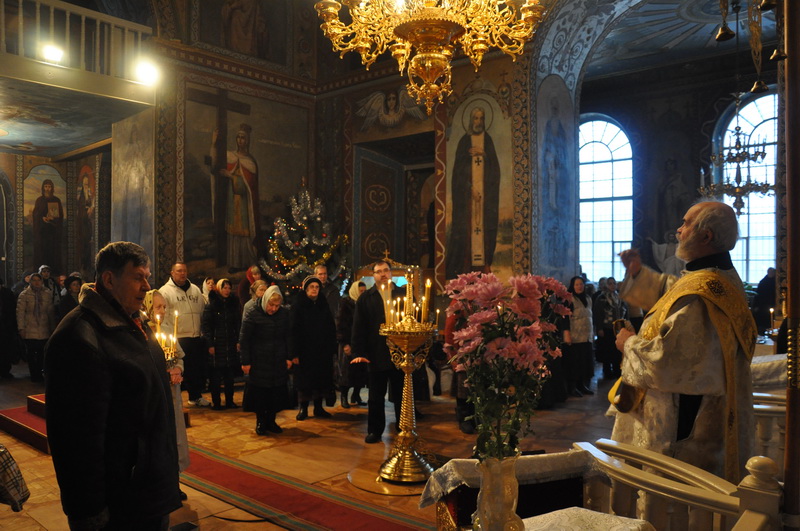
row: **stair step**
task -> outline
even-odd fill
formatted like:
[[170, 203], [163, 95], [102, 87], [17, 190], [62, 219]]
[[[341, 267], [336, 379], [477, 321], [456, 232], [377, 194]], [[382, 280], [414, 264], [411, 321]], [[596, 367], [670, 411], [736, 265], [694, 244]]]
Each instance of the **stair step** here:
[[46, 418], [45, 413], [45, 394], [38, 394], [36, 395], [29, 395], [26, 402], [28, 411], [34, 415], [38, 416], [42, 418]]
[[45, 453], [50, 454], [47, 438], [46, 426], [44, 418], [29, 412], [27, 406], [19, 407], [0, 411], [0, 428], [12, 436], [24, 442]]

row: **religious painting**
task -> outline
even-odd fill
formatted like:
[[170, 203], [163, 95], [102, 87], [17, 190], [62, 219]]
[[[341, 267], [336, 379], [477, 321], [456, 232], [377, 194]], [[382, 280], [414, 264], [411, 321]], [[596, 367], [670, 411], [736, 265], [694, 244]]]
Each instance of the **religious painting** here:
[[274, 229], [274, 218], [288, 215], [288, 200], [297, 190], [302, 178], [309, 176], [309, 110], [295, 105], [187, 82], [185, 115], [192, 118], [185, 121], [184, 170], [184, 259], [190, 262], [201, 262], [196, 269], [219, 275], [246, 269], [267, 252], [267, 242]]
[[112, 163], [111, 210], [111, 241], [129, 241], [141, 245], [150, 257], [154, 257], [154, 177], [155, 173], [154, 118], [155, 114], [153, 108], [112, 125], [112, 139], [114, 151]]
[[94, 269], [94, 260], [96, 251], [95, 224], [95, 215], [97, 204], [97, 190], [94, 169], [88, 165], [82, 165], [79, 171], [76, 203], [75, 208], [75, 244], [78, 269], [86, 279], [93, 277]]
[[370, 141], [405, 136], [427, 130], [432, 130], [433, 121], [426, 113], [424, 105], [416, 103], [415, 99], [409, 95], [405, 85], [385, 90], [378, 90], [358, 99], [354, 103], [354, 111], [356, 124], [354, 142]]
[[577, 237], [575, 220], [577, 216], [576, 193], [578, 164], [577, 159], [577, 128], [571, 95], [560, 76], [550, 75], [540, 85], [537, 101], [538, 117], [537, 121], [539, 185], [539, 269], [537, 273], [566, 281], [577, 273]]
[[23, 239], [24, 267], [26, 271], [38, 270], [41, 265], [49, 265], [54, 274], [65, 271], [64, 249], [66, 244], [65, 238], [66, 202], [66, 183], [57, 169], [50, 165], [42, 164], [33, 167], [24, 179], [24, 212]]
[[289, 36], [287, 22], [290, 18], [290, 4], [288, 0], [202, 0], [194, 0], [193, 5], [193, 21], [194, 39], [201, 44], [209, 45], [216, 51], [243, 58], [250, 58], [287, 65], [287, 47]]
[[511, 118], [504, 115], [498, 102], [491, 94], [481, 93], [465, 99], [454, 113], [447, 145], [446, 239], [445, 266], [448, 280], [468, 271], [492, 272], [502, 279], [512, 275], [512, 224], [513, 216], [511, 142]]

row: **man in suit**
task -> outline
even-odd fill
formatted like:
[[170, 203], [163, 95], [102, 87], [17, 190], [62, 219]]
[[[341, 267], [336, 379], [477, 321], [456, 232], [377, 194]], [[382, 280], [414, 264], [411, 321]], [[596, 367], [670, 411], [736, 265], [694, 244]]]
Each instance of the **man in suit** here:
[[[402, 290], [394, 290], [390, 265], [385, 261], [381, 260], [373, 264], [373, 276], [376, 284], [357, 299], [355, 308], [351, 348], [354, 356], [353, 363], [365, 361], [369, 363], [368, 433], [365, 440], [368, 444], [380, 442], [385, 426], [385, 403], [384, 398], [389, 384], [395, 397], [400, 397], [402, 393], [404, 374], [392, 363], [385, 337], [379, 334], [380, 325], [385, 322], [385, 298], [391, 290], [392, 298], [398, 298], [403, 296]], [[395, 421], [399, 423], [401, 403], [399, 399], [394, 401]], [[381, 290], [382, 285], [388, 285], [389, 289]]]

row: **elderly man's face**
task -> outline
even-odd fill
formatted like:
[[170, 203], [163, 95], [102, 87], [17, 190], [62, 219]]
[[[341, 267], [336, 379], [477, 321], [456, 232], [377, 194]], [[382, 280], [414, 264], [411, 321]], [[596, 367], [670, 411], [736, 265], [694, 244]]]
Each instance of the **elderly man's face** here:
[[703, 204], [699, 204], [693, 206], [688, 210], [683, 219], [683, 224], [678, 228], [677, 232], [678, 246], [675, 253], [677, 257], [688, 262], [701, 257], [704, 246], [703, 240], [707, 236], [708, 230], [697, 230], [696, 225], [697, 218]]
[[326, 285], [328, 281], [328, 272], [326, 267], [319, 267], [315, 269], [315, 276], [320, 279], [323, 285]]
[[119, 276], [110, 271], [105, 271], [102, 276], [103, 284], [112, 296], [122, 307], [127, 314], [133, 314], [141, 308], [146, 293], [151, 289], [148, 280], [150, 273], [149, 267], [143, 266], [134, 266], [132, 262], [127, 262]]

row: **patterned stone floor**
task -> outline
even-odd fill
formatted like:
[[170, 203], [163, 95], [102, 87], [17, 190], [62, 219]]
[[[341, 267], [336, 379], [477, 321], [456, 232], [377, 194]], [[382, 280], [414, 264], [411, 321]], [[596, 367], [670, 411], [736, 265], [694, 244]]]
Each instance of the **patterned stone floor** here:
[[[295, 420], [296, 411], [284, 411], [278, 415], [278, 423], [285, 429], [281, 435], [257, 436], [254, 432], [255, 419], [252, 414], [236, 410], [213, 411], [209, 408], [190, 408], [191, 427], [187, 429], [190, 442], [214, 451], [305, 482], [382, 507], [415, 515], [435, 523], [434, 507], [418, 510], [418, 488], [405, 489], [410, 495], [389, 496], [363, 490], [352, 483], [347, 476], [377, 470], [390, 451], [395, 427], [393, 422], [388, 423], [382, 443], [368, 445], [364, 443], [367, 411], [365, 407], [342, 408], [338, 403], [329, 409], [334, 418]], [[605, 395], [612, 382], [600, 380], [594, 387], [600, 389], [595, 395], [569, 399], [550, 410], [538, 411], [534, 419], [535, 433], [522, 440], [522, 450], [565, 451], [576, 441], [591, 441], [610, 435], [612, 421], [604, 416], [607, 403]], [[50, 457], [0, 432], [0, 442], [8, 447], [21, 468], [31, 491], [31, 497], [21, 513], [13, 513], [6, 505], [0, 505], [0, 528], [11, 530], [66, 530], [66, 519], [61, 511], [58, 489]], [[424, 450], [433, 454], [451, 457], [467, 457], [471, 456], [474, 437], [459, 432], [454, 416], [454, 400], [445, 394], [417, 404], [425, 416], [416, 423]], [[182, 508], [171, 515], [171, 527], [182, 530], [199, 528], [205, 530], [280, 529], [262, 522], [255, 524], [234, 520], [254, 520], [254, 516], [206, 495], [184, 486], [189, 498]], [[24, 397], [43, 390], [25, 379], [26, 367], [19, 365], [12, 370], [18, 379], [0, 381], [0, 404], [4, 408], [24, 405]], [[236, 392], [236, 403], [241, 403], [241, 388]], [[387, 418], [392, 420], [393, 414], [387, 406]]]

